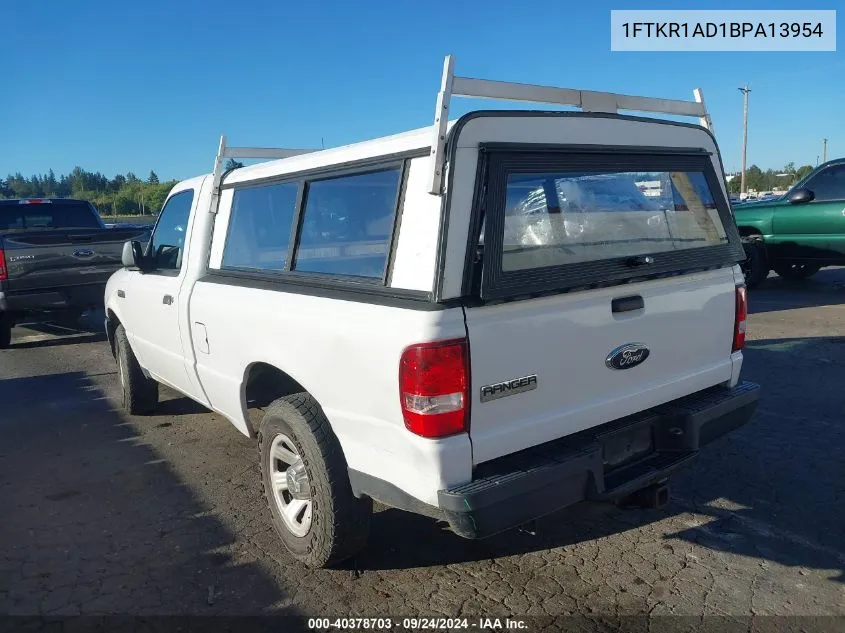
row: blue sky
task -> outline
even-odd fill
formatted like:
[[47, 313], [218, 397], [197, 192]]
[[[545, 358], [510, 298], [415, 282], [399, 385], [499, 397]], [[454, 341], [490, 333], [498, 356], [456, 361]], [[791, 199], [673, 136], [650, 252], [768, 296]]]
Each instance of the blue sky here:
[[[3, 22], [22, 27], [5, 29], [0, 46], [4, 67], [0, 105], [0, 173], [66, 173], [76, 165], [111, 176], [131, 170], [143, 178], [154, 168], [161, 178], [185, 178], [210, 171], [220, 133], [237, 145], [303, 147], [335, 146], [430, 124], [444, 55], [455, 54], [458, 75], [686, 99], [697, 85], [703, 89], [728, 171], [739, 170], [742, 126], [742, 96], [736, 87], [751, 84], [748, 163], [777, 168], [789, 161], [815, 164], [823, 136], [829, 139], [828, 158], [845, 156], [845, 52], [839, 35], [836, 53], [643, 53], [611, 52], [609, 30], [611, 8], [670, 9], [794, 9], [797, 5], [780, 0], [757, 2], [570, 2], [566, 0], [465, 0], [448, 3], [396, 0], [282, 2], [270, 0], [231, 2], [183, 0], [38, 2], [7, 2]], [[461, 99], [455, 105], [453, 116], [474, 108], [494, 104]], [[817, 0], [811, 9], [842, 9], [841, 0]]]

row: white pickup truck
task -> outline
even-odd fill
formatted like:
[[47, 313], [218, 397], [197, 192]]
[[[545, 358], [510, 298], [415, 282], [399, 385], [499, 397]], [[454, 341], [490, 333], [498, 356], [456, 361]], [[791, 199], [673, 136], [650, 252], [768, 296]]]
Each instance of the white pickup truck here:
[[[310, 566], [327, 566], [353, 556], [365, 545], [374, 501], [446, 522], [457, 535], [475, 539], [520, 526], [582, 500], [629, 501], [656, 508], [666, 503], [670, 475], [694, 460], [702, 447], [749, 421], [757, 404], [759, 386], [740, 380], [746, 317], [746, 294], [740, 266], [744, 253], [727, 198], [721, 160], [700, 91], [694, 101], [667, 100], [457, 77], [447, 56], [433, 125], [407, 133], [322, 151], [231, 148], [222, 140], [213, 172], [175, 185], [162, 210], [146, 249], [126, 243], [123, 268], [111, 277], [105, 295], [107, 332], [118, 363], [125, 407], [132, 415], [153, 411], [160, 384], [165, 384], [226, 417], [243, 434], [257, 439], [262, 476], [272, 522], [292, 556]], [[453, 95], [579, 106], [581, 111], [474, 111], [450, 122], [448, 112]], [[619, 109], [697, 117], [697, 124], [617, 114]], [[225, 171], [226, 157], [273, 159]]]

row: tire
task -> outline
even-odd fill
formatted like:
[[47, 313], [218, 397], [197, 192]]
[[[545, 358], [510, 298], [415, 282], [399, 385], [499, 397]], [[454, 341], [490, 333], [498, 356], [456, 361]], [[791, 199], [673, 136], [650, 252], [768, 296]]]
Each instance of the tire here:
[[[312, 568], [329, 567], [353, 557], [364, 548], [369, 534], [373, 500], [366, 498], [357, 499], [352, 492], [345, 459], [340, 444], [319, 404], [308, 393], [298, 393], [278, 399], [268, 407], [260, 425], [258, 436], [262, 482], [273, 525], [290, 554], [299, 561]], [[296, 501], [291, 494], [290, 479], [285, 476], [295, 463], [298, 467], [300, 475], [304, 472], [306, 479], [300, 492], [306, 488], [309, 493]], [[289, 511], [287, 520], [282, 513], [285, 508]]]
[[806, 263], [780, 262], [773, 265], [774, 271], [781, 277], [790, 281], [799, 281], [808, 278], [818, 272], [822, 266], [814, 264]]
[[123, 395], [123, 407], [130, 414], [135, 415], [152, 413], [158, 403], [159, 387], [156, 381], [145, 376], [131, 348], [122, 324], [117, 326], [115, 333], [115, 344], [119, 378]]
[[11, 340], [11, 333], [12, 325], [11, 320], [5, 313], [0, 313], [0, 349], [6, 349], [10, 346]]
[[759, 285], [767, 278], [769, 271], [769, 265], [763, 241], [744, 241], [743, 245], [747, 258], [741, 265], [747, 288], [751, 289]]

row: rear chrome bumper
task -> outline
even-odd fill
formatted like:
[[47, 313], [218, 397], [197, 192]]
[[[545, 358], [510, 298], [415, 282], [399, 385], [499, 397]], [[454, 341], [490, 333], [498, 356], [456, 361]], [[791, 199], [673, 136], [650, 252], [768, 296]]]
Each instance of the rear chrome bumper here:
[[614, 501], [668, 478], [677, 470], [689, 465], [697, 458], [700, 448], [747, 423], [755, 411], [759, 396], [759, 385], [749, 382], [741, 382], [733, 388], [715, 387], [609, 424], [491, 461], [480, 466], [472, 482], [439, 492], [439, 508], [454, 531], [465, 538], [482, 538], [523, 524], [584, 500]]

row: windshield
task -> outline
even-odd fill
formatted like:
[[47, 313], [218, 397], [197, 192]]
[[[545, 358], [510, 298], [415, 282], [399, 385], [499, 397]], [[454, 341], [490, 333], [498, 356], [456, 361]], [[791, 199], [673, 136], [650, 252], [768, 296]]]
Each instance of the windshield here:
[[63, 203], [59, 201], [53, 201], [48, 203], [0, 205], [0, 230], [51, 229], [94, 228], [100, 228], [101, 226], [96, 215], [88, 205], [76, 203]]

